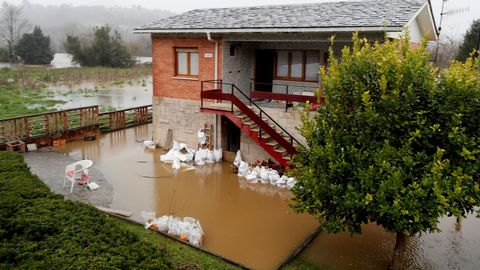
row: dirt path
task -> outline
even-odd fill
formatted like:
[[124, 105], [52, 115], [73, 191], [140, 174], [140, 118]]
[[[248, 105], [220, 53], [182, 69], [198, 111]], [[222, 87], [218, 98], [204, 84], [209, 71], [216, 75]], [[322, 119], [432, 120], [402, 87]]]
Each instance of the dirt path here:
[[98, 184], [100, 188], [92, 191], [85, 187], [79, 186], [75, 186], [72, 193], [69, 193], [70, 189], [70, 185], [69, 181], [64, 188], [63, 184], [65, 172], [65, 168], [67, 165], [77, 161], [66, 155], [50, 151], [40, 151], [38, 152], [31, 152], [24, 154], [24, 158], [32, 173], [38, 176], [43, 182], [49, 186], [52, 192], [59, 194], [64, 195], [66, 199], [74, 201], [79, 201], [98, 206], [109, 207], [113, 199], [113, 186], [107, 182], [105, 178], [100, 171], [95, 168], [95, 163], [89, 172], [90, 180]]

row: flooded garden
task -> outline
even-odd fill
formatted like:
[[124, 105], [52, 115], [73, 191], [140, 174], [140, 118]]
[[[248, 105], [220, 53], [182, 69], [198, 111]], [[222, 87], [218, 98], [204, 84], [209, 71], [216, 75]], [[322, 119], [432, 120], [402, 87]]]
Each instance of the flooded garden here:
[[[140, 213], [145, 210], [157, 212], [157, 216], [169, 214], [176, 216], [191, 216], [201, 221], [205, 233], [204, 244], [205, 249], [254, 269], [274, 269], [314, 231], [319, 224], [312, 216], [295, 214], [289, 207], [290, 191], [263, 184], [250, 184], [244, 179], [233, 173], [229, 163], [212, 164], [199, 167], [185, 167], [175, 173], [169, 164], [160, 163], [160, 155], [164, 154], [163, 150], [144, 149], [139, 141], [147, 139], [151, 136], [151, 127], [147, 125], [103, 135], [95, 141], [90, 142], [78, 141], [56, 149], [74, 159], [92, 159], [96, 169], [100, 170], [113, 187], [113, 201], [111, 207], [131, 211], [135, 220], [141, 221]], [[393, 254], [394, 236], [374, 224], [364, 225], [362, 235], [351, 236], [347, 233], [332, 235], [322, 232], [297, 257], [303, 261], [317, 266], [321, 269], [387, 269]], [[440, 226], [442, 232], [425, 234], [413, 237], [408, 244], [408, 269], [475, 269], [480, 263], [478, 255], [480, 251], [480, 219], [470, 216], [457, 224], [454, 218], [442, 218]]]

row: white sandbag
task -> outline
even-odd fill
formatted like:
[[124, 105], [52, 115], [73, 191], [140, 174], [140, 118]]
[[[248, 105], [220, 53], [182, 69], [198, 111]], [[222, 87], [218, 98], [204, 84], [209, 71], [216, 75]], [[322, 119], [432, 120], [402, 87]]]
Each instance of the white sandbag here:
[[177, 158], [176, 157], [173, 161], [172, 168], [176, 170], [180, 169], [181, 167], [180, 160]]
[[201, 247], [203, 243], [203, 236], [201, 234], [196, 231], [191, 231], [190, 234], [189, 239], [189, 243], [194, 246], [199, 247]]
[[167, 232], [168, 230], [168, 226], [169, 222], [172, 217], [170, 216], [166, 216], [166, 215], [157, 219], [155, 223], [156, 223], [157, 226], [159, 231], [163, 232]]
[[247, 173], [249, 169], [249, 166], [247, 162], [241, 161], [240, 162], [238, 170], [238, 176], [244, 177]]
[[190, 224], [194, 224], [196, 223], [196, 219], [191, 217], [184, 217], [183, 220], [183, 222], [190, 223]]
[[179, 143], [177, 141], [173, 140], [173, 147], [169, 150], [180, 151], [181, 148]]
[[206, 150], [207, 152], [206, 158], [206, 162], [212, 164], [210, 163], [215, 163], [213, 152], [214, 151], [208, 150]]
[[187, 222], [182, 222], [180, 226], [180, 235], [179, 235], [181, 239], [184, 239], [189, 240], [192, 229], [192, 224]]
[[256, 170], [252, 169], [253, 170], [249, 170], [245, 176], [246, 180], [250, 182], [252, 182], [257, 180], [257, 174]]
[[206, 140], [206, 135], [204, 131], [202, 130], [204, 129], [200, 129], [197, 134], [198, 140], [198, 141], [200, 144], [201, 145], [205, 144]]
[[171, 218], [168, 226], [168, 230], [167, 233], [172, 236], [177, 237], [180, 235], [181, 229], [181, 225], [183, 222], [179, 219], [175, 217], [176, 218]]
[[207, 154], [205, 149], [199, 149], [195, 154], [195, 159], [194, 159], [196, 164], [199, 165], [204, 165], [205, 163], [206, 158], [206, 154]]
[[213, 150], [214, 160], [216, 162], [221, 162], [222, 158], [223, 152], [222, 148], [218, 148], [220, 149]]
[[292, 178], [289, 178], [286, 184], [287, 188], [291, 189], [295, 186], [297, 182], [295, 178], [291, 177]]
[[143, 145], [144, 148], [155, 149], [158, 143], [157, 141], [145, 141], [144, 140]]
[[269, 180], [269, 172], [267, 168], [265, 167], [261, 167], [259, 175], [262, 182], [268, 182]]
[[269, 180], [271, 185], [275, 185], [277, 181], [281, 180], [280, 179], [279, 173], [275, 170], [272, 170], [269, 175]]
[[141, 217], [145, 224], [146, 223], [152, 223], [155, 219], [156, 213], [152, 211], [141, 211]]
[[238, 150], [236, 155], [236, 159], [235, 157], [233, 164], [237, 167], [241, 166], [240, 165], [241, 160], [242, 162], [241, 154], [240, 150]]

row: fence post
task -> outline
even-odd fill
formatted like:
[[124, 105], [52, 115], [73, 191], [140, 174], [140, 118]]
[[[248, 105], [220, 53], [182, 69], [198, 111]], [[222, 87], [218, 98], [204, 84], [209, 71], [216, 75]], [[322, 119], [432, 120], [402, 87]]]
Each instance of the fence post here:
[[[262, 139], [262, 129], [260, 125], [259, 126], [259, 139]], [[262, 116], [262, 110], [260, 110], [260, 120], [263, 121]]]

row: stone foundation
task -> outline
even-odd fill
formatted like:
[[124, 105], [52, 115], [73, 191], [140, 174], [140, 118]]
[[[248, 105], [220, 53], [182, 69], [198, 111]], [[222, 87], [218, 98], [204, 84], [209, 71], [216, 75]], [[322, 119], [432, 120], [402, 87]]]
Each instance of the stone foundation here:
[[153, 139], [159, 142], [160, 147], [164, 147], [166, 142], [168, 129], [173, 129], [173, 139], [179, 142], [186, 143], [188, 146], [196, 149], [198, 145], [197, 133], [199, 129], [204, 128], [204, 124], [210, 125], [214, 124], [215, 115], [200, 112], [200, 102], [198, 101], [156, 97], [153, 97]]

